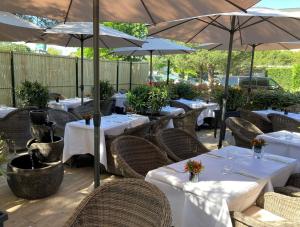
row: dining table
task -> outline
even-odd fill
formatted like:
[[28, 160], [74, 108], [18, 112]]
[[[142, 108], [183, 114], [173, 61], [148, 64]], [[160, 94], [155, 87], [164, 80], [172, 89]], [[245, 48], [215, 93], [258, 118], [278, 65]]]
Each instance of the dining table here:
[[299, 113], [295, 113], [287, 112], [286, 115], [284, 111], [283, 111], [268, 109], [264, 110], [257, 110], [253, 111], [253, 112], [258, 114], [266, 118], [267, 118], [268, 114], [277, 114], [284, 115], [288, 117], [292, 118], [298, 121], [300, 121], [300, 115]]
[[[67, 123], [65, 128], [64, 137], [63, 162], [65, 162], [69, 159], [74, 155], [87, 154], [93, 155], [94, 149], [94, 130], [93, 121], [91, 120], [90, 124], [86, 126], [85, 120], [80, 120]], [[100, 136], [100, 163], [104, 165], [107, 169], [107, 160], [105, 140], [105, 135], [111, 135], [115, 136], [123, 133], [125, 129], [135, 127], [145, 123], [150, 122], [148, 117], [135, 114], [129, 114], [125, 115], [119, 114], [113, 114], [111, 115], [101, 117]]]
[[188, 106], [192, 109], [205, 108], [199, 115], [197, 119], [197, 124], [198, 126], [203, 125], [205, 117], [206, 118], [215, 118], [215, 110], [219, 110], [220, 108], [218, 103], [210, 102], [205, 101], [200, 99], [193, 100], [183, 99], [185, 98], [181, 98], [177, 100], [175, 101], [177, 101], [184, 104]]
[[178, 227], [206, 227], [210, 226], [215, 227], [232, 227], [230, 215], [230, 211], [243, 211], [253, 205], [260, 194], [269, 191], [273, 191], [273, 187], [284, 186], [289, 176], [293, 173], [298, 161], [294, 159], [271, 154], [267, 154], [261, 159], [257, 159], [253, 157], [253, 152], [249, 149], [233, 146], [228, 146], [218, 150], [214, 150], [191, 159], [201, 162], [204, 166], [204, 170], [199, 174], [199, 181], [195, 183], [189, 181], [189, 173], [184, 171], [184, 166], [188, 160], [184, 160], [176, 163], [171, 164], [149, 171], [146, 176], [145, 180], [157, 186], [167, 197], [171, 207], [173, 226]]
[[13, 111], [17, 109], [18, 108], [5, 106], [0, 106], [0, 118], [3, 118], [8, 114]]
[[[70, 98], [61, 100], [60, 99], [58, 103], [56, 100], [50, 100], [48, 103], [48, 107], [55, 109], [58, 109], [62, 110], [67, 111], [71, 108], [75, 108], [81, 105], [81, 98], [76, 97], [74, 98]], [[83, 101], [84, 103], [92, 100], [91, 98], [87, 97], [83, 99]]]
[[266, 153], [274, 154], [292, 158], [296, 159], [298, 163], [297, 167], [296, 172], [300, 172], [300, 133], [287, 131], [285, 130], [281, 130], [283, 131], [279, 131], [268, 133], [262, 134], [257, 136], [257, 138], [264, 139], [266, 143], [266, 144], [263, 148], [263, 152]]

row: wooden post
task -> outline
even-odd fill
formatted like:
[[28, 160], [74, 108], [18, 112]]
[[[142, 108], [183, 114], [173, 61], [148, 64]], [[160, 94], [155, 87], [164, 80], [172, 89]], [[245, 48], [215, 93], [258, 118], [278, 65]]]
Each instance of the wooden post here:
[[79, 95], [79, 90], [78, 92], [79, 85], [78, 70], [78, 58], [76, 58], [75, 61], [75, 71], [76, 69], [75, 73], [76, 71], [75, 77], [76, 75], [76, 83], [75, 81], [76, 85], [76, 97], [80, 96]]
[[117, 67], [116, 80], [116, 90], [118, 93], [119, 89], [119, 61], [117, 61]]
[[11, 89], [12, 95], [12, 103], [13, 107], [16, 107], [16, 103], [15, 90], [15, 82], [14, 67], [14, 56], [12, 50], [11, 52], [11, 81], [12, 91]]
[[130, 72], [129, 85], [129, 89], [131, 92], [132, 86], [132, 60], [130, 60]]

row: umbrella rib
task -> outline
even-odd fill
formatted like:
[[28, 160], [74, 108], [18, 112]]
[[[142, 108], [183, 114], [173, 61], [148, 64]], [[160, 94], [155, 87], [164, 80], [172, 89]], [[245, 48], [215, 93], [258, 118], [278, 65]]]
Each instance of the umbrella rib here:
[[142, 4], [146, 12], [153, 24], [157, 24], [156, 23], [153, 18], [148, 8], [143, 0], [140, 0], [140, 1]]
[[173, 25], [169, 27], [167, 27], [159, 31], [157, 31], [153, 33], [152, 33], [148, 36], [157, 35], [159, 33], [166, 31], [173, 28], [189, 22], [195, 19], [198, 19], [196, 18], [190, 18], [192, 19], [184, 20], [184, 21], [177, 24]]
[[70, 0], [70, 1], [67, 12], [65, 18], [64, 23], [66, 23], [67, 19], [68, 18], [71, 7], [71, 6], [73, 2], [73, 0]]
[[264, 20], [266, 21], [279, 29], [285, 32], [291, 36], [297, 39], [298, 40], [300, 40], [300, 38], [290, 32], [278, 25], [273, 22], [272, 22], [267, 19]]
[[239, 34], [240, 42], [241, 46], [243, 43], [241, 31], [240, 27], [240, 23], [239, 18], [237, 18], [238, 24], [238, 28]]
[[132, 44], [137, 47], [141, 47], [141, 45], [139, 45], [129, 39], [125, 38], [123, 38], [124, 40]]
[[209, 49], [208, 51], [211, 51], [223, 45], [224, 44], [220, 44], [216, 45], [216, 46]]
[[[217, 24], [225, 29], [229, 29], [228, 28], [216, 20], [213, 22], [217, 23]], [[213, 17], [212, 19], [209, 15], [208, 18], [211, 18], [209, 19], [213, 20]], [[220, 16], [220, 15], [216, 18], [218, 19]]]
[[[71, 33], [70, 36], [65, 46], [65, 47], [69, 47], [68, 46], [70, 42], [73, 37], [73, 35]], [[76, 38], [76, 37], [75, 36], [75, 38]]]
[[[215, 21], [220, 17], [220, 15], [218, 16], [214, 19], [208, 24], [201, 29], [196, 34], [186, 41], [186, 43], [189, 43], [190, 42], [204, 30]], [[210, 19], [212, 19], [211, 17]]]
[[286, 47], [284, 44], [280, 43], [278, 43], [278, 44], [287, 50], [290, 50], [290, 48]]
[[229, 0], [226, 0], [224, 1], [232, 5], [238, 9], [244, 12], [245, 13], [247, 13], [247, 10], [233, 2]]
[[241, 27], [254, 18], [252, 15], [251, 17], [250, 17], [241, 24], [240, 27]]
[[211, 23], [213, 22], [208, 22], [199, 18], [194, 18], [209, 25], [211, 25], [219, 28], [223, 30], [230, 31], [229, 29], [224, 26], [225, 27], [220, 26], [217, 24]]
[[105, 43], [101, 37], [100, 35], [99, 38], [99, 39], [104, 45], [107, 49], [110, 49], [108, 45]]
[[254, 26], [255, 25], [263, 22], [270, 18], [271, 18], [273, 17], [268, 17], [266, 18], [260, 17], [262, 20], [254, 22], [255, 23], [249, 24], [243, 27], [242, 26], [238, 29], [243, 29], [247, 28], [251, 26]]

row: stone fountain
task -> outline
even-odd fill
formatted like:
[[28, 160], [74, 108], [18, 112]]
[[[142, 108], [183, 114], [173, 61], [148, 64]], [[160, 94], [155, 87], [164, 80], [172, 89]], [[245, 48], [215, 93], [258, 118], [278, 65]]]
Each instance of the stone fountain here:
[[27, 153], [19, 156], [10, 161], [7, 166], [7, 182], [12, 191], [16, 196], [27, 199], [38, 199], [46, 197], [56, 193], [63, 179], [64, 171], [63, 165], [61, 160], [63, 149], [63, 138], [61, 137], [55, 136], [55, 123], [48, 121], [47, 112], [45, 111], [30, 111], [31, 125], [31, 134], [33, 138], [28, 141], [27, 146]]

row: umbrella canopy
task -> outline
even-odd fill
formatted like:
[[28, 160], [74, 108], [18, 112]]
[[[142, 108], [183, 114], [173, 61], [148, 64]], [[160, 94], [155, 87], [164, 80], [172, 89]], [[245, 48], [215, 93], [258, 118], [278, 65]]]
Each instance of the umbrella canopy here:
[[[51, 28], [46, 30], [45, 34], [40, 38], [46, 43], [58, 45], [66, 47], [81, 47], [82, 43], [84, 47], [93, 47], [93, 22], [65, 22], [57, 25]], [[99, 29], [100, 29], [99, 38], [99, 46], [103, 48], [112, 48], [136, 46], [140, 47], [145, 42], [135, 37], [103, 25], [101, 25]]]
[[[159, 0], [161, 1], [153, 0], [99, 0], [100, 17], [100, 21], [114, 21], [135, 22], [139, 22], [151, 24], [194, 16], [223, 12], [230, 12], [240, 10], [244, 11], [256, 4], [260, 0], [217, 0], [213, 1], [201, 0]], [[71, 21], [92, 21], [93, 0], [38, 0], [13, 0], [2, 0], [0, 4], [0, 10], [16, 13], [32, 15], [51, 18], [64, 22]]]
[[25, 41], [25, 42], [29, 40], [37, 37], [41, 35], [43, 31], [42, 28], [20, 18], [10, 13], [0, 11], [0, 41], [9, 41], [14, 42], [21, 41]]
[[139, 56], [150, 55], [150, 82], [152, 82], [152, 76], [153, 72], [152, 63], [152, 56], [154, 55], [158, 55], [179, 54], [185, 54], [190, 53], [194, 51], [193, 49], [182, 45], [176, 44], [176, 43], [166, 39], [149, 37], [145, 40], [146, 42], [141, 46], [143, 47], [131, 47], [119, 48], [112, 51], [112, 53], [114, 53], [118, 55], [127, 56]]
[[[65, 22], [57, 25], [49, 29], [42, 35], [41, 40], [46, 43], [59, 45], [67, 47], [81, 47], [81, 83], [80, 87], [81, 93], [81, 104], [83, 104], [84, 94], [84, 86], [83, 63], [83, 47], [93, 47], [93, 22]], [[114, 29], [101, 25], [99, 25], [99, 47], [108, 48], [114, 48], [128, 46], [140, 46], [145, 42], [132, 36]]]
[[221, 119], [222, 123], [219, 140], [219, 147], [222, 147], [222, 141], [225, 130], [225, 118], [226, 106], [228, 95], [228, 86], [231, 64], [231, 58], [234, 41], [243, 44], [276, 43], [274, 42], [295, 42], [300, 40], [300, 15], [298, 11], [289, 12], [264, 8], [252, 8], [254, 9], [249, 9], [247, 13], [239, 12], [215, 14], [162, 23], [150, 28], [150, 35], [156, 35], [177, 40], [183, 41], [187, 43], [203, 43], [207, 42], [222, 43], [228, 43], [228, 53], [224, 96], [222, 104], [222, 114]]

